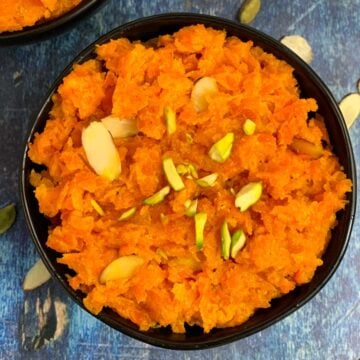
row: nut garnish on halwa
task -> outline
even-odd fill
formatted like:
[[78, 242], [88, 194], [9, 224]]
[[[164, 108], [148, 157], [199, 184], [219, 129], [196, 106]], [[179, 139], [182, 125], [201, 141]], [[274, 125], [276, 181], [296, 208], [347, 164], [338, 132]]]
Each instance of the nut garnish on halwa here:
[[[174, 34], [162, 36], [148, 43], [134, 42], [121, 38], [96, 47], [96, 58], [75, 66], [72, 72], [66, 76], [53, 97], [53, 107], [43, 132], [36, 135], [28, 154], [33, 162], [44, 165], [46, 169], [40, 173], [32, 172], [31, 179], [41, 212], [48, 217], [60, 217], [60, 223], [50, 229], [47, 245], [63, 255], [58, 260], [76, 272], [68, 281], [72, 287], [85, 293], [84, 305], [96, 315], [106, 306], [137, 324], [141, 330], [170, 325], [174, 332], [185, 332], [185, 324], [199, 324], [207, 332], [216, 327], [228, 327], [243, 323], [259, 308], [269, 307], [271, 299], [278, 297], [311, 280], [336, 223], [336, 213], [346, 205], [346, 194], [352, 188], [331, 148], [325, 126], [326, 120], [317, 114], [316, 100], [302, 98], [291, 66], [249, 42], [244, 42], [221, 31], [197, 25], [183, 28]], [[107, 140], [115, 146], [120, 160], [102, 162], [115, 168], [104, 173], [94, 164], [93, 151], [87, 151], [82, 142], [83, 133], [98, 126], [109, 117], [133, 123], [137, 132]], [[112, 145], [105, 145], [94, 134], [92, 140], [105, 157]], [[94, 200], [103, 212], [96, 211]]]
[[58, 17], [76, 7], [82, 0], [0, 0], [0, 32], [15, 31], [21, 30], [26, 27], [32, 26]]

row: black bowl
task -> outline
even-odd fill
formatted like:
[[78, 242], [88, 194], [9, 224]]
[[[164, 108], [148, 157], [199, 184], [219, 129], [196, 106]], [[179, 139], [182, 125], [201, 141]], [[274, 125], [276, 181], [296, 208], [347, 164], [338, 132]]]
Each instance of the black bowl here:
[[48, 21], [43, 21], [33, 26], [26, 27], [21, 30], [9, 32], [4, 32], [0, 33], [0, 44], [17, 44], [23, 42], [32, 41], [48, 35], [53, 35], [59, 31], [64, 30], [69, 26], [74, 24], [76, 20], [86, 15], [90, 15], [93, 11], [105, 2], [107, 0], [83, 0], [81, 3], [69, 11], [58, 17]]
[[[234, 35], [243, 40], [251, 40], [257, 45], [293, 66], [295, 75], [300, 85], [303, 96], [312, 97], [317, 100], [320, 113], [324, 116], [333, 147], [347, 175], [353, 181], [353, 192], [349, 194], [347, 207], [337, 215], [338, 224], [333, 231], [331, 240], [323, 256], [324, 264], [318, 268], [311, 282], [298, 287], [287, 295], [272, 301], [270, 308], [258, 310], [247, 322], [239, 326], [223, 329], [216, 329], [205, 335], [200, 327], [188, 327], [185, 334], [173, 334], [170, 329], [154, 329], [147, 332], [140, 332], [136, 325], [109, 310], [104, 310], [96, 317], [105, 323], [126, 334], [144, 342], [166, 348], [177, 349], [196, 349], [207, 348], [228, 343], [251, 335], [273, 324], [290, 314], [312, 298], [331, 277], [341, 261], [347, 246], [355, 214], [356, 200], [356, 177], [353, 153], [347, 129], [336, 102], [325, 85], [309, 66], [282, 44], [261, 32], [228, 20], [210, 16], [180, 13], [159, 15], [140, 19], [121, 26], [102, 37], [79, 54], [55, 82], [38, 115], [26, 141], [32, 141], [34, 134], [43, 130], [50, 109], [52, 105], [51, 96], [59, 86], [64, 76], [70, 72], [74, 63], [80, 63], [94, 56], [95, 44], [102, 44], [113, 38], [126, 37], [132, 40], [148, 40], [161, 34], [172, 33], [184, 26], [200, 23], [219, 29], [225, 29], [229, 35]], [[33, 193], [33, 189], [29, 183], [29, 172], [35, 166], [27, 157], [28, 148], [26, 145], [23, 156], [21, 178], [21, 196], [28, 225], [34, 242], [42, 258], [52, 274], [58, 280], [77, 303], [84, 308], [82, 302], [83, 294], [70, 288], [66, 279], [68, 268], [55, 262], [59, 254], [46, 247], [49, 222], [39, 213], [38, 205]]]

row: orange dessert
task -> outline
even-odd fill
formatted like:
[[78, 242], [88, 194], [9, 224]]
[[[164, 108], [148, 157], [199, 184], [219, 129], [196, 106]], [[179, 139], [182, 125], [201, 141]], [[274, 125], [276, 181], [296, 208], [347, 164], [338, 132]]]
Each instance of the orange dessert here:
[[36, 135], [29, 151], [30, 160], [45, 167], [41, 173], [32, 172], [31, 179], [40, 210], [46, 217], [60, 219], [49, 231], [47, 246], [62, 254], [58, 261], [76, 272], [69, 280], [71, 288], [85, 292], [84, 305], [96, 315], [106, 306], [137, 324], [141, 330], [170, 325], [174, 332], [185, 332], [185, 323], [201, 325], [206, 333], [215, 327], [229, 327], [243, 323], [259, 308], [268, 308], [272, 300], [311, 280], [336, 224], [336, 212], [346, 206], [346, 193], [351, 191], [351, 183], [332, 151], [323, 118], [317, 114], [317, 100], [301, 97], [292, 67], [256, 46], [202, 25], [184, 27], [174, 34], [161, 36], [147, 43], [134, 42], [121, 38], [96, 47], [96, 58], [76, 65], [64, 79], [53, 98], [53, 107], [43, 132]]

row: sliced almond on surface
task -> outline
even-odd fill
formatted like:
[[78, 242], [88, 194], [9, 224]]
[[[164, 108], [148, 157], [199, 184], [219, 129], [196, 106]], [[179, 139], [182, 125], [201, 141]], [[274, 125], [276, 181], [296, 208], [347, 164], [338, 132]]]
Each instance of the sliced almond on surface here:
[[339, 106], [347, 126], [349, 128], [354, 124], [355, 120], [359, 117], [360, 113], [360, 94], [356, 93], [351, 93], [343, 98], [340, 103]]
[[82, 131], [82, 144], [88, 161], [90, 165], [97, 174], [106, 178], [111, 181], [119, 177], [121, 170], [121, 162], [119, 154], [111, 136], [111, 135], [103, 123], [94, 121], [86, 128]]
[[136, 255], [130, 255], [124, 256], [118, 258], [113, 261], [108, 265], [106, 267], [102, 272], [100, 276], [100, 283], [105, 283], [109, 281], [129, 278], [133, 275], [137, 268], [143, 264], [144, 260], [140, 257]]
[[261, 0], [245, 0], [242, 5], [239, 12], [239, 21], [244, 24], [248, 24], [252, 22], [255, 18], [259, 11], [261, 7]]
[[49, 280], [51, 279], [51, 275], [49, 272], [41, 259], [39, 259], [31, 268], [27, 273], [24, 280], [23, 284], [23, 288], [25, 291], [29, 291], [41, 286]]
[[280, 41], [286, 46], [294, 52], [307, 63], [310, 64], [313, 58], [313, 54], [311, 46], [305, 38], [299, 35], [291, 35], [287, 36], [284, 36]]
[[321, 144], [314, 144], [304, 139], [298, 138], [294, 138], [292, 142], [289, 146], [292, 150], [300, 154], [302, 154], [307, 155], [315, 159], [320, 158], [323, 154], [324, 150]]
[[138, 134], [138, 128], [137, 128], [135, 120], [127, 119], [122, 119], [118, 117], [111, 115], [101, 119], [101, 121], [114, 139], [119, 138], [124, 138], [134, 136]]
[[200, 112], [205, 110], [208, 108], [209, 102], [208, 102], [210, 97], [218, 92], [217, 82], [214, 78], [210, 77], [203, 77], [196, 82], [193, 88], [191, 95], [191, 100], [193, 104], [194, 108], [196, 112]]

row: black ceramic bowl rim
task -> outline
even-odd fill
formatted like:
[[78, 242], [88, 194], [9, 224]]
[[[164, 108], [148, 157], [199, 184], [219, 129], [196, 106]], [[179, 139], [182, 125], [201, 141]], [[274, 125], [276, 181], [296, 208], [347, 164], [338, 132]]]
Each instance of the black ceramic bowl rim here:
[[0, 33], [0, 43], [11, 44], [26, 41], [32, 41], [40, 36], [44, 34], [53, 33], [55, 29], [63, 28], [71, 23], [83, 15], [88, 13], [96, 7], [101, 5], [105, 0], [82, 0], [78, 5], [69, 11], [58, 17], [48, 21], [44, 21], [38, 24], [32, 26], [28, 26], [21, 30], [10, 32], [4, 32]]
[[[344, 255], [349, 240], [355, 214], [356, 202], [356, 179], [354, 158], [347, 128], [335, 100], [323, 82], [308, 65], [282, 44], [269, 36], [247, 26], [241, 25], [232, 21], [212, 16], [183, 13], [173, 13], [147, 17], [122, 25], [103, 36], [80, 53], [74, 60], [61, 74], [55, 82], [42, 107], [28, 135], [27, 144], [32, 140], [35, 133], [42, 130], [47, 119], [47, 115], [52, 105], [51, 97], [63, 79], [71, 70], [74, 63], [81, 63], [91, 57], [96, 45], [104, 43], [113, 38], [126, 37], [132, 40], [138, 39], [145, 40], [155, 37], [160, 34], [171, 33], [184, 26], [200, 23], [220, 29], [224, 29], [231, 35], [236, 34], [241, 40], [251, 39], [257, 45], [290, 63], [295, 69], [294, 73], [301, 86], [306, 86], [306, 91], [316, 92], [318, 101], [325, 105], [321, 110], [327, 113], [332, 123], [328, 128], [335, 152], [339, 157], [345, 172], [353, 183], [353, 192], [348, 195], [348, 203], [345, 209], [338, 214], [338, 225], [333, 231], [331, 240], [323, 256], [324, 264], [316, 270], [314, 277], [310, 283], [298, 287], [287, 295], [272, 301], [270, 308], [258, 310], [249, 320], [242, 325], [230, 328], [212, 330], [209, 334], [203, 334], [200, 328], [189, 328], [186, 334], [174, 334], [168, 329], [155, 329], [145, 332], [139, 331], [136, 325], [106, 309], [96, 316], [100, 320], [127, 335], [147, 343], [164, 348], [190, 350], [207, 348], [222, 345], [246, 337], [266, 328], [287, 316], [310, 300], [326, 283], [334, 273]], [[28, 179], [29, 172], [34, 166], [27, 156], [28, 147], [26, 144], [23, 155], [20, 182], [21, 198], [28, 226], [37, 249], [50, 272], [81, 307], [87, 311], [82, 302], [83, 294], [74, 291], [68, 284], [62, 267], [55, 260], [57, 253], [45, 246], [48, 224], [40, 213]], [[301, 76], [305, 76], [306, 83], [301, 84]]]

